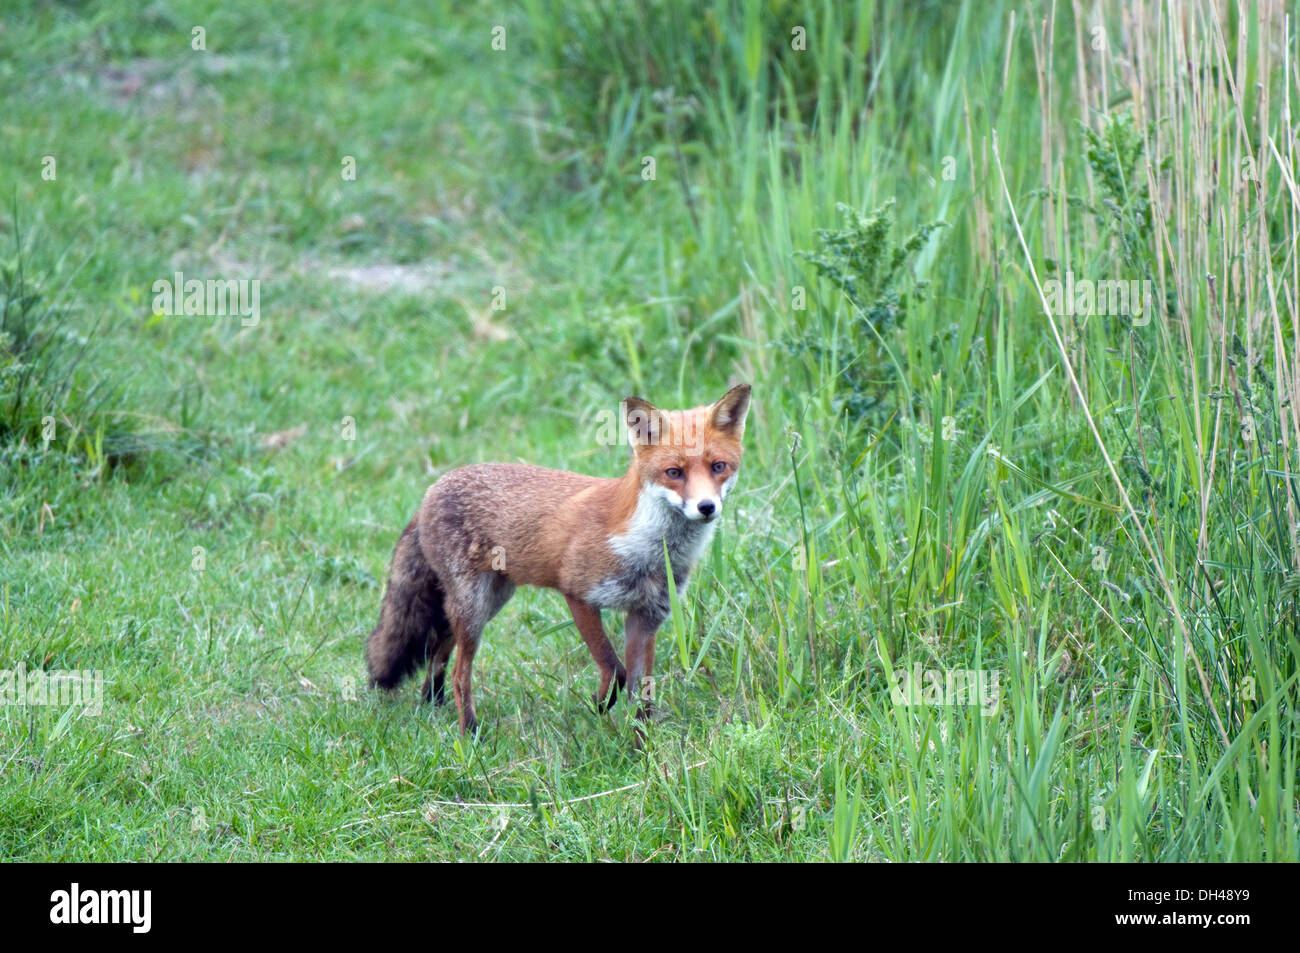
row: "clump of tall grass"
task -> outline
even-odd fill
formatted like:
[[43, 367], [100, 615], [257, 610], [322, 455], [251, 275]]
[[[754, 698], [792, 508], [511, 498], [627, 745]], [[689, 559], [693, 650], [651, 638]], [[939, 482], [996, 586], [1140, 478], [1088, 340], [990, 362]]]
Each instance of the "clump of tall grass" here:
[[[1254, 830], [1265, 852], [1285, 856], [1295, 853], [1296, 721], [1300, 664], [1296, 601], [1300, 421], [1296, 338], [1300, 308], [1294, 269], [1300, 199], [1295, 190], [1300, 150], [1285, 121], [1300, 87], [1294, 25], [1275, 14], [1240, 30], [1209, 3], [1181, 9], [1139, 4], [1122, 37], [1135, 68], [1081, 73], [1074, 95], [1095, 110], [1081, 150], [1049, 156], [1042, 173], [1044, 192], [1064, 181], [1080, 181], [1077, 155], [1082, 151], [1092, 192], [1083, 223], [1055, 253], [1083, 277], [1149, 280], [1156, 284], [1155, 306], [1138, 321], [1126, 316], [1054, 317], [1037, 289], [1080, 411], [1088, 420], [1096, 453], [1106, 464], [1111, 495], [1124, 511], [1114, 525], [1107, 589], [1094, 594], [1119, 620], [1117, 627], [1143, 649], [1144, 664], [1123, 667], [1124, 677], [1149, 684], [1171, 711], [1141, 731], [1152, 750], [1177, 752], [1181, 772], [1166, 808], [1196, 818], [1177, 837], [1188, 843], [1207, 836], [1216, 819], [1235, 831]], [[1111, 77], [1120, 77], [1131, 103], [1121, 112], [1104, 109]], [[1062, 235], [1056, 209], [1047, 204], [1042, 221], [1043, 244]], [[1020, 236], [1030, 269], [1038, 252], [1029, 222]], [[1247, 104], [1235, 83], [1249, 72], [1260, 79]], [[1200, 809], [1208, 796], [1215, 806], [1214, 819]]]
[[[715, 278], [760, 302], [744, 326], [772, 408], [801, 433], [788, 464], [800, 511], [786, 538], [797, 569], [767, 604], [777, 619], [772, 677], [784, 693], [827, 688], [815, 673], [836, 668], [854, 688], [852, 718], [877, 719], [888, 672], [910, 665], [991, 668], [1003, 677], [1003, 707], [994, 715], [900, 708], [873, 722], [882, 750], [855, 755], [884, 807], [907, 800], [911, 816], [890, 813], [872, 848], [897, 857], [1084, 859], [1294, 858], [1300, 855], [1297, 815], [1300, 554], [1296, 547], [1300, 494], [1300, 378], [1295, 236], [1300, 233], [1299, 146], [1285, 121], [1300, 100], [1296, 28], [1274, 13], [1242, 25], [1210, 3], [1175, 9], [1152, 3], [1112, 17], [1039, 5], [1027, 18], [954, 4], [955, 31], [904, 61], [882, 55], [918, 35], [907, 15], [881, 12], [869, 53], [871, 119], [782, 99], [779, 126], [766, 123], [772, 111], [702, 92], [699, 110], [732, 134], [725, 147], [702, 149], [701, 260], [744, 261]], [[1150, 282], [1152, 294], [1127, 313], [1052, 313], [1042, 285], [1070, 274], [1088, 281]], [[941, 240], [911, 246], [897, 271], [880, 213], [835, 223], [835, 203], [874, 209], [893, 196], [902, 223], [951, 221]], [[799, 309], [791, 295], [804, 280], [796, 251], [815, 247], [808, 261], [836, 292]], [[888, 289], [910, 272], [931, 288], [924, 296]], [[777, 360], [763, 342], [793, 343], [801, 361]], [[948, 69], [928, 73], [922, 64], [946, 50]], [[850, 425], [865, 421], [874, 433], [864, 442]], [[979, 51], [995, 68], [972, 67]]]
[[873, 5], [862, 2], [834, 11], [792, 0], [634, 0], [589, 0], [556, 6], [531, 1], [526, 4], [529, 42], [544, 67], [539, 88], [551, 113], [562, 121], [549, 127], [548, 150], [574, 164], [579, 179], [629, 180], [628, 161], [640, 157], [649, 144], [671, 147], [679, 161], [695, 150], [694, 144], [723, 147], [733, 131], [726, 128], [725, 117], [750, 113], [766, 127], [777, 124], [783, 101], [810, 116], [820, 109], [831, 115], [844, 107], [856, 113], [864, 107], [870, 67], [867, 54], [873, 21]]
[[157, 455], [203, 456], [208, 450], [208, 440], [188, 428], [188, 418], [178, 426], [155, 419], [151, 426], [143, 414], [123, 411], [128, 404], [125, 376], [102, 366], [95, 344], [101, 322], [83, 322], [78, 305], [66, 287], [58, 285], [56, 267], [34, 267], [32, 249], [25, 245], [15, 219], [12, 254], [0, 260], [0, 461], [7, 467], [22, 465], [33, 467], [55, 461], [68, 464], [85, 474], [99, 475], [109, 469]]
[[72, 307], [59, 301], [57, 294], [49, 289], [47, 277], [33, 273], [20, 237], [16, 232], [14, 254], [0, 261], [0, 449], [9, 461], [26, 458], [56, 441], [61, 419], [66, 432], [79, 419], [78, 429], [102, 413], [105, 395], [101, 386], [78, 393], [76, 406], [69, 405], [79, 374], [86, 370], [90, 338], [75, 331], [71, 321]]

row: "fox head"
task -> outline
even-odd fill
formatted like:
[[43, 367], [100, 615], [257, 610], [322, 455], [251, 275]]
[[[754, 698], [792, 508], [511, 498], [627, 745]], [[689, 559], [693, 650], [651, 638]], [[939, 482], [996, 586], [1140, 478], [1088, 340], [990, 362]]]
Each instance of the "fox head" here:
[[721, 516], [723, 501], [735, 483], [742, 458], [742, 440], [750, 397], [750, 385], [742, 384], [732, 388], [714, 404], [681, 411], [664, 411], [637, 397], [629, 397], [624, 401], [626, 423], [634, 450], [633, 468], [639, 473], [642, 488], [658, 497], [665, 506], [691, 521], [710, 522]]

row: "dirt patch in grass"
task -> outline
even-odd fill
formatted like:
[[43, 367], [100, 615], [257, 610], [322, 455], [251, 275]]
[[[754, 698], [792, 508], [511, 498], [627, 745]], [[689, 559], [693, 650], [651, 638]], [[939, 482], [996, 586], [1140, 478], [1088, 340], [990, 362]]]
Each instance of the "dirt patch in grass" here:
[[62, 64], [56, 71], [72, 86], [92, 93], [108, 104], [120, 109], [141, 108], [149, 114], [180, 110], [183, 119], [190, 110], [221, 105], [223, 97], [211, 84], [211, 80], [245, 68], [238, 58], [197, 51], [182, 58], [165, 59], [138, 57], [119, 63], [99, 63], [89, 60]]

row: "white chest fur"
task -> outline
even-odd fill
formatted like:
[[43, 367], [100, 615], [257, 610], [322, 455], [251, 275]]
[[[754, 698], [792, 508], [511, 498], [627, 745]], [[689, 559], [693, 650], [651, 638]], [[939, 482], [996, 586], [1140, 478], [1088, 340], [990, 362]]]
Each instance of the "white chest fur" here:
[[626, 609], [642, 607], [667, 612], [667, 593], [664, 554], [666, 547], [676, 586], [684, 588], [689, 574], [712, 538], [716, 523], [689, 519], [684, 515], [682, 499], [670, 489], [651, 484], [641, 490], [636, 509], [625, 531], [609, 538], [609, 546], [621, 563], [621, 571], [601, 581], [588, 595], [588, 601], [601, 607]]

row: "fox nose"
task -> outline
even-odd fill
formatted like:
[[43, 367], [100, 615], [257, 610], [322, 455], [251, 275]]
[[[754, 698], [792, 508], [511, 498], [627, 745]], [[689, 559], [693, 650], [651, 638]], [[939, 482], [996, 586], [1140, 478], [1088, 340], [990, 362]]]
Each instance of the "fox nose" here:
[[697, 504], [697, 508], [700, 514], [707, 518], [711, 517], [716, 511], [716, 504], [710, 500], [704, 500]]

